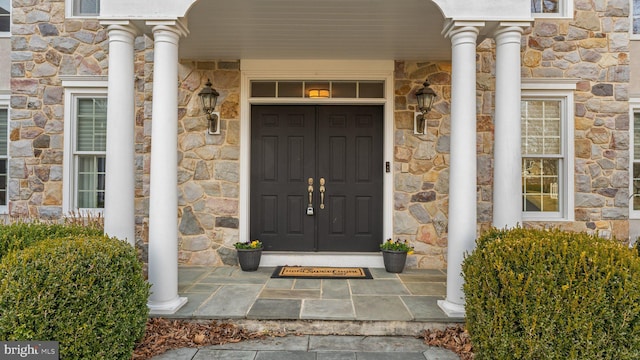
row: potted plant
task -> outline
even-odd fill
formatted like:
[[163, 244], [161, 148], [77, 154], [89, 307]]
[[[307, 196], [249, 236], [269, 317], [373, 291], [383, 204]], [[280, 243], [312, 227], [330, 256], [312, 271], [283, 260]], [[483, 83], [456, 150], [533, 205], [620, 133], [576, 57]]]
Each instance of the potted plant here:
[[406, 262], [407, 254], [413, 254], [414, 250], [412, 246], [408, 245], [407, 241], [395, 241], [392, 239], [388, 239], [380, 245], [383, 256], [384, 265], [387, 272], [394, 273], [401, 273], [403, 270]]
[[238, 259], [240, 266], [243, 271], [256, 271], [259, 266], [262, 252], [263, 248], [263, 244], [258, 240], [254, 240], [249, 242], [236, 242], [234, 245], [237, 251]]

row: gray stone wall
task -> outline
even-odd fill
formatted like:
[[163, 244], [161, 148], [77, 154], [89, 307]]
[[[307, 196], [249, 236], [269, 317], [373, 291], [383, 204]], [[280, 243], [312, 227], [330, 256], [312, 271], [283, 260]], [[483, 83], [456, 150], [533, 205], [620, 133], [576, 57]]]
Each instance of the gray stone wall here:
[[[179, 101], [178, 170], [179, 192], [179, 227], [180, 237], [179, 258], [180, 262], [198, 265], [233, 265], [237, 263], [233, 244], [239, 240], [239, 181], [240, 125], [239, 117], [240, 79], [239, 61], [213, 61], [207, 62], [182, 60], [180, 64]], [[221, 116], [221, 135], [211, 135], [207, 134], [207, 121], [202, 111], [197, 94], [204, 86], [209, 78], [213, 86], [220, 94], [217, 107]]]
[[[578, 79], [575, 98], [575, 222], [551, 224], [567, 230], [596, 232], [603, 236], [613, 236], [622, 241], [628, 240], [629, 232], [628, 220], [629, 176], [629, 136], [628, 95], [630, 78], [629, 55], [629, 2], [624, 0], [593, 1], [575, 0], [575, 20], [537, 20], [534, 27], [527, 30], [523, 39], [523, 77], [541, 78], [552, 77]], [[549, 226], [531, 222], [530, 226]]]
[[[394, 83], [395, 98], [394, 169], [394, 239], [406, 240], [415, 247], [415, 255], [409, 257], [408, 266], [426, 268], [446, 268], [447, 232], [450, 116], [450, 82], [451, 65], [447, 62], [440, 63], [397, 61], [395, 66]], [[414, 113], [417, 108], [415, 93], [426, 79], [438, 96], [432, 110], [426, 115], [428, 130], [426, 135], [414, 135]]]
[[64, 2], [55, 2], [28, 0], [14, 0], [12, 13], [11, 62], [11, 101], [10, 149], [9, 212], [12, 217], [27, 217], [47, 219], [58, 219], [62, 216], [63, 144], [64, 94], [59, 75], [105, 75], [107, 66], [107, 33], [96, 20], [73, 20], [64, 18]]

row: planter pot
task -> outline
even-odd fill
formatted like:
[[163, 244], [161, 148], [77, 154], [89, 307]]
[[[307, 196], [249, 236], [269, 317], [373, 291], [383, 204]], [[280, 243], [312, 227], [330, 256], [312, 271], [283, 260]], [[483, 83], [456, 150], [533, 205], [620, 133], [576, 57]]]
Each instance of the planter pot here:
[[256, 271], [259, 266], [262, 252], [262, 248], [258, 249], [236, 249], [237, 251], [238, 259], [240, 266], [243, 271]]
[[407, 252], [399, 251], [382, 250], [384, 264], [386, 271], [392, 273], [400, 273], [403, 271], [406, 261], [407, 256]]

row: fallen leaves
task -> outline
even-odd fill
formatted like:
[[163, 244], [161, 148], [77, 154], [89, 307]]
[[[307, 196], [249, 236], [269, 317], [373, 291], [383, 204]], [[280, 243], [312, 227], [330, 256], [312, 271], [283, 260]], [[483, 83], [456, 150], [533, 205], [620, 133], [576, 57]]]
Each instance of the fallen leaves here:
[[172, 349], [176, 349], [186, 347], [200, 347], [210, 345], [216, 345], [239, 342], [243, 340], [251, 339], [264, 338], [265, 334], [251, 333], [235, 325], [226, 323], [218, 323], [214, 321], [204, 323], [191, 321], [179, 320], [171, 320], [160, 318], [153, 318], [148, 320], [145, 335], [142, 341], [136, 345], [133, 356], [133, 360], [141, 360], [148, 359]]
[[443, 347], [456, 353], [460, 356], [461, 360], [470, 360], [474, 359], [473, 349], [468, 331], [466, 331], [461, 325], [456, 327], [451, 327], [444, 330], [425, 330], [422, 335], [425, 339], [425, 343], [431, 346]]
[[[219, 323], [215, 321], [205, 322], [199, 322], [191, 320], [171, 320], [160, 318], [153, 318], [148, 320], [145, 335], [142, 341], [138, 343], [134, 351], [133, 360], [146, 360], [170, 350], [188, 347], [195, 348], [211, 345], [217, 345], [229, 343], [235, 343], [250, 339], [262, 339], [267, 336], [263, 333], [252, 333], [233, 324], [225, 323]], [[460, 356], [461, 360], [474, 360], [473, 350], [468, 332], [461, 326], [447, 328], [443, 330], [425, 330], [422, 334], [426, 344], [433, 346], [442, 347], [455, 352]]]

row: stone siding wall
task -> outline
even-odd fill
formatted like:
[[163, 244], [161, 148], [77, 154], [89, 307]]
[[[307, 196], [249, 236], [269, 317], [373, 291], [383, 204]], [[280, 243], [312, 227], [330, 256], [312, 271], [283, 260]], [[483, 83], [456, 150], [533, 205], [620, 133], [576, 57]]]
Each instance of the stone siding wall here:
[[[233, 244], [239, 240], [239, 179], [240, 133], [239, 103], [240, 99], [240, 78], [239, 61], [213, 61], [207, 62], [182, 60], [180, 64], [179, 100], [178, 171], [179, 193], [179, 225], [180, 239], [179, 262], [197, 265], [236, 265], [237, 261]], [[220, 94], [217, 107], [221, 116], [221, 135], [211, 135], [207, 133], [207, 121], [202, 111], [200, 100], [196, 94], [205, 86], [207, 79], [211, 79], [212, 85]]]
[[[623, 241], [628, 240], [629, 156], [629, 137], [628, 94], [630, 77], [629, 58], [629, 2], [624, 0], [594, 1], [576, 0], [575, 5], [575, 16], [573, 20], [538, 19], [535, 26], [527, 30], [523, 38], [523, 58], [522, 76], [529, 78], [570, 78], [578, 80], [575, 100], [575, 222], [551, 224], [567, 230], [596, 232], [603, 236], [613, 236]], [[545, 223], [530, 223], [531, 226], [550, 226]]]
[[56, 2], [25, 0], [14, 0], [12, 13], [11, 62], [11, 109], [9, 161], [10, 180], [8, 186], [10, 215], [14, 217], [26, 217], [46, 219], [59, 219], [62, 215], [63, 146], [64, 93], [59, 75], [107, 75], [107, 33], [96, 20], [64, 19], [64, 2]]

